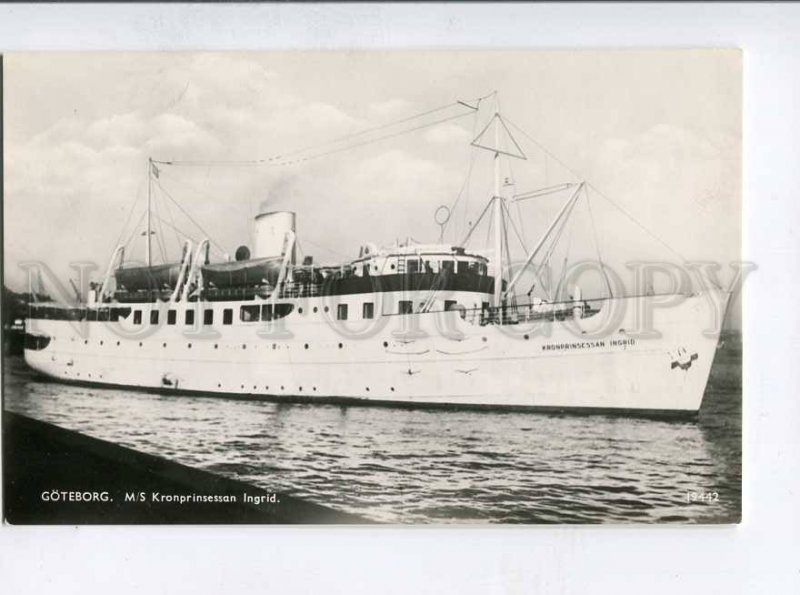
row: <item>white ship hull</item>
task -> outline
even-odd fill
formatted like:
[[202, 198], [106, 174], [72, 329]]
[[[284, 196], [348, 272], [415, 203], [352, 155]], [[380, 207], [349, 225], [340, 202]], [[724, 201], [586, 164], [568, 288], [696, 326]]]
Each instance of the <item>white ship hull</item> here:
[[[638, 314], [664, 297], [622, 298], [604, 301], [601, 311], [588, 319], [504, 325], [471, 323], [454, 312], [379, 317], [373, 321], [333, 322], [323, 310], [324, 297], [299, 300], [305, 315], [295, 310], [276, 327], [234, 320], [230, 326], [143, 326], [137, 331], [113, 323], [28, 319], [27, 334], [50, 339], [45, 346], [24, 351], [27, 364], [42, 374], [63, 381], [157, 390], [169, 393], [194, 393], [258, 398], [419, 405], [476, 406], [629, 413], [690, 414], [699, 411], [716, 350], [718, 335], [705, 332], [713, 320], [710, 295], [686, 296], [679, 305], [653, 308], [653, 328], [661, 334], [657, 339], [636, 336]], [[218, 302], [200, 305], [218, 310], [239, 306], [244, 302]], [[719, 303], [728, 297], [719, 294], [713, 298]], [[612, 325], [607, 319], [617, 313]]]

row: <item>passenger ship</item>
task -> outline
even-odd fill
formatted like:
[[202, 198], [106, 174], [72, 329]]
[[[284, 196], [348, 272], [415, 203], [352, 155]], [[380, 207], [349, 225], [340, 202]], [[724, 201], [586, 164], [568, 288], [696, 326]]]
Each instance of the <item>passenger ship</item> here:
[[[27, 321], [25, 359], [34, 370], [61, 381], [162, 391], [166, 393], [408, 406], [504, 407], [593, 413], [694, 414], [700, 408], [719, 336], [706, 333], [710, 299], [727, 304], [728, 294], [709, 296], [701, 292], [677, 296], [672, 307], [662, 307], [664, 296], [611, 296], [585, 300], [576, 286], [562, 299], [523, 299], [515, 293], [523, 271], [511, 276], [506, 262], [508, 202], [499, 171], [500, 160], [510, 156], [498, 146], [488, 146], [479, 135], [472, 144], [493, 154], [496, 186], [483, 212], [493, 214], [493, 246], [483, 251], [449, 243], [418, 244], [410, 240], [383, 247], [365, 243], [357, 257], [334, 266], [315, 263], [310, 257], [297, 261], [297, 214], [287, 211], [266, 211], [254, 218], [252, 252], [241, 246], [233, 261], [211, 262], [208, 238], [195, 245], [187, 239], [179, 262], [153, 265], [151, 257], [151, 214], [147, 201], [147, 266], [131, 266], [125, 262], [125, 246], [117, 247], [102, 283], [94, 284], [81, 304], [34, 303]], [[524, 269], [541, 265], [548, 245], [562, 228], [586, 188], [582, 182], [558, 187], [568, 195], [559, 214], [529, 253]], [[651, 311], [656, 336], [637, 334], [644, 311]], [[510, 134], [498, 110], [488, 122]], [[158, 175], [159, 162], [150, 162], [149, 180]]]

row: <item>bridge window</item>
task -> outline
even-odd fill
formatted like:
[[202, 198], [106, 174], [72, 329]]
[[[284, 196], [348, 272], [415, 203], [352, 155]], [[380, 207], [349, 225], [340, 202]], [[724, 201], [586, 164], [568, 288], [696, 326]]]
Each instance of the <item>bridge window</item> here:
[[444, 305], [444, 310], [446, 311], [450, 311], [458, 302], [454, 300], [445, 300]]
[[194, 323], [195, 314], [194, 310], [186, 310], [185, 313], [185, 324], [188, 325], [193, 325]]
[[374, 319], [374, 303], [370, 302], [365, 302], [362, 307], [362, 319]]
[[136, 310], [134, 311], [133, 320], [133, 324], [137, 325], [141, 325], [142, 323], [142, 311], [140, 310]]
[[339, 304], [337, 307], [337, 320], [347, 320], [348, 316], [348, 304]]
[[470, 263], [466, 261], [458, 261], [457, 266], [457, 273], [460, 274], [465, 274], [469, 272], [469, 269]]
[[240, 311], [240, 320], [244, 322], [251, 322], [258, 321], [260, 308], [256, 305], [257, 306], [241, 306]]
[[175, 325], [176, 323], [176, 310], [168, 310], [168, 314], [167, 321], [168, 325]]
[[113, 322], [119, 322], [120, 318], [125, 319], [129, 316], [131, 312], [131, 308], [110, 308], [110, 320]]
[[213, 324], [213, 316], [214, 312], [213, 309], [205, 309], [204, 312], [203, 324], [209, 326]]
[[454, 271], [454, 267], [455, 263], [452, 261], [442, 261], [441, 264], [441, 270], [442, 272], [446, 272], [453, 273]]
[[232, 324], [233, 316], [233, 310], [229, 308], [227, 308], [223, 310], [223, 324], [226, 325], [230, 325]]
[[408, 300], [400, 300], [399, 303], [399, 311], [398, 309], [399, 314], [411, 314], [413, 311], [413, 305], [412, 301]]
[[[263, 305], [261, 308], [261, 320], [266, 321], [277, 320], [287, 316], [295, 309], [293, 304], [282, 303], [273, 305], [271, 304]], [[298, 310], [302, 313], [302, 308]]]
[[420, 268], [420, 261], [418, 260], [409, 260], [407, 263], [407, 270], [409, 274], [414, 274], [418, 272]]
[[159, 311], [157, 310], [151, 310], [150, 313], [150, 324], [153, 325], [157, 325], [159, 321]]
[[282, 304], [275, 304], [273, 314], [273, 319], [279, 319], [288, 316], [293, 310], [295, 305], [291, 304], [284, 303]]

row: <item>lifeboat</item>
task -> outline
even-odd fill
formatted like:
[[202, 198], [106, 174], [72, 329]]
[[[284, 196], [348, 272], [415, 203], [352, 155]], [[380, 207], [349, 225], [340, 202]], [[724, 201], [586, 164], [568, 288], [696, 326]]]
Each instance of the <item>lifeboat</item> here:
[[134, 291], [143, 290], [159, 290], [167, 288], [173, 289], [177, 283], [181, 265], [180, 263], [170, 263], [161, 265], [118, 268], [114, 274], [118, 290]]
[[201, 268], [204, 282], [208, 283], [218, 288], [241, 287], [269, 284], [273, 286], [277, 284], [282, 264], [282, 257], [268, 257], [264, 258], [203, 265]]

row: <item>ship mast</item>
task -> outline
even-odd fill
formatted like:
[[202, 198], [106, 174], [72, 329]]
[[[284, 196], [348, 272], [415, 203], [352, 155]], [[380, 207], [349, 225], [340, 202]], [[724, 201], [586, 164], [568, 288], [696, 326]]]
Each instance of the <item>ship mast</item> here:
[[153, 165], [152, 158], [148, 157], [148, 190], [147, 213], [146, 245], [146, 262], [148, 267], [152, 267], [151, 250], [151, 212], [152, 190], [152, 185]]
[[[495, 256], [494, 277], [493, 307], [498, 308], [502, 305], [502, 274], [503, 270], [502, 259], [503, 233], [503, 221], [502, 223], [503, 209], [501, 192], [500, 171], [500, 127], [498, 122], [495, 126], [494, 143], [496, 149], [494, 155], [494, 194], [493, 198], [494, 204], [494, 252]], [[495, 95], [495, 119], [499, 117], [499, 108], [497, 98]]]

